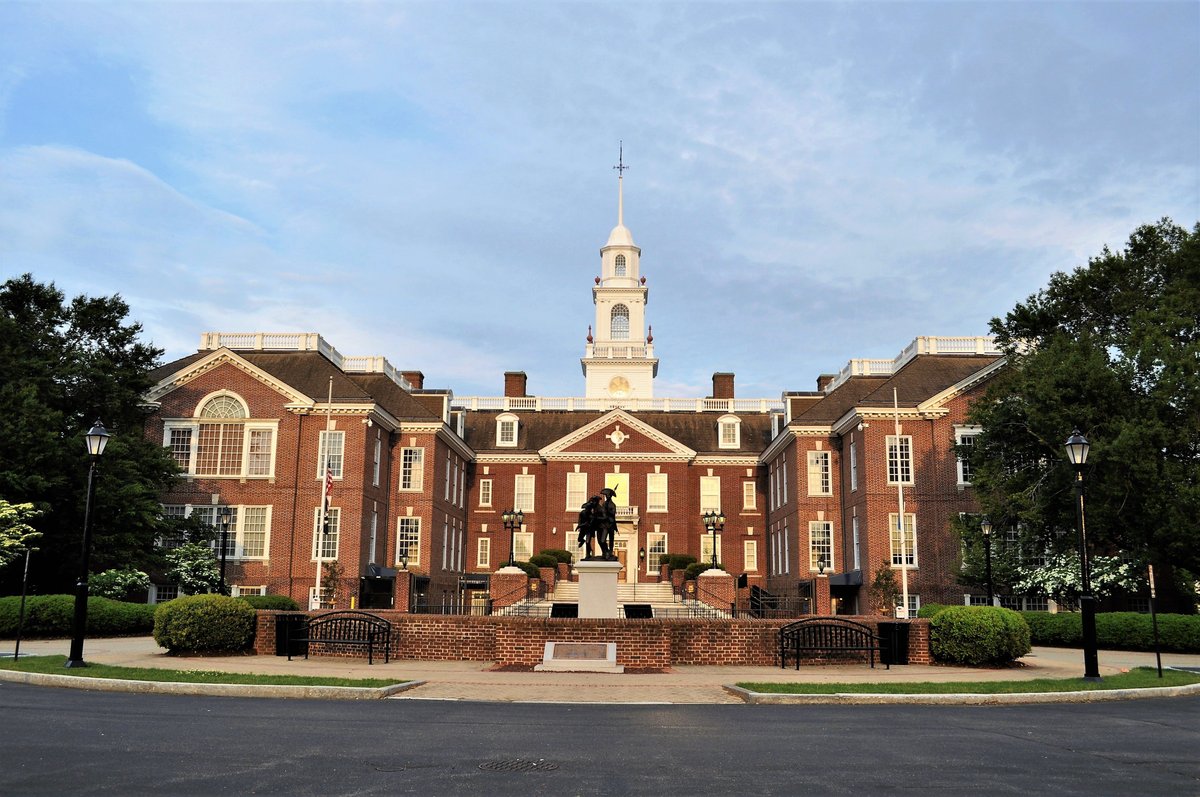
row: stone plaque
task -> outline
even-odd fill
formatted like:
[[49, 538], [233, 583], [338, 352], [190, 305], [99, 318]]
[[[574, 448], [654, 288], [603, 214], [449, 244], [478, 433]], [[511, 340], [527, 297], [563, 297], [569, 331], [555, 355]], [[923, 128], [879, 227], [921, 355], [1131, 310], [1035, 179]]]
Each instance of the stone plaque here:
[[605, 660], [607, 656], [607, 645], [603, 643], [588, 643], [556, 642], [553, 648], [553, 658], [557, 660]]

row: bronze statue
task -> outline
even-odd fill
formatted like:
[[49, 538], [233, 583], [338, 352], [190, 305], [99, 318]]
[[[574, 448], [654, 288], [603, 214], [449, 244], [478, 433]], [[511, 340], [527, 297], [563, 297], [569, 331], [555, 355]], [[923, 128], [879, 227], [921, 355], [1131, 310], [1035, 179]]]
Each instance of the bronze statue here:
[[[581, 508], [578, 518], [577, 529], [578, 535], [577, 540], [578, 546], [584, 548], [584, 561], [602, 560], [607, 561], [616, 561], [617, 557], [613, 554], [616, 526], [616, 507], [612, 497], [616, 494], [612, 488], [605, 488], [600, 495], [592, 496]], [[600, 546], [600, 555], [596, 556], [593, 551], [593, 540]]]

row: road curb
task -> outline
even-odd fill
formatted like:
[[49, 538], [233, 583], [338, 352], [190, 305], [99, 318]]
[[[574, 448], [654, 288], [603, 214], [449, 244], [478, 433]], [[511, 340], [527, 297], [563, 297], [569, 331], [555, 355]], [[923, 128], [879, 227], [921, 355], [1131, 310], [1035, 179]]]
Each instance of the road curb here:
[[112, 692], [269, 698], [340, 700], [369, 700], [382, 699], [425, 684], [424, 680], [408, 681], [377, 688], [357, 687], [280, 685], [214, 684], [113, 679], [0, 670], [0, 682], [20, 683], [42, 686]]
[[751, 704], [785, 704], [818, 705], [838, 704], [851, 705], [885, 704], [976, 705], [1004, 705], [1054, 703], [1088, 703], [1183, 696], [1200, 694], [1200, 683], [1183, 686], [1109, 690], [1094, 690], [1074, 692], [1040, 692], [1001, 694], [964, 693], [960, 694], [880, 694], [858, 693], [810, 694], [785, 694], [753, 692], [734, 685], [723, 686], [725, 690]]

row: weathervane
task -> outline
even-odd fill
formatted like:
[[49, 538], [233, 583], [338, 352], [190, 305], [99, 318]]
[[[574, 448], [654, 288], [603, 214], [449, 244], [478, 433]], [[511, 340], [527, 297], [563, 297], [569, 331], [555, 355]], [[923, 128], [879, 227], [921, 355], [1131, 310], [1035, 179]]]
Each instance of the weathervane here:
[[623, 165], [623, 139], [619, 143], [619, 164], [613, 167], [618, 173], [619, 179], [623, 177], [623, 171], [631, 167]]

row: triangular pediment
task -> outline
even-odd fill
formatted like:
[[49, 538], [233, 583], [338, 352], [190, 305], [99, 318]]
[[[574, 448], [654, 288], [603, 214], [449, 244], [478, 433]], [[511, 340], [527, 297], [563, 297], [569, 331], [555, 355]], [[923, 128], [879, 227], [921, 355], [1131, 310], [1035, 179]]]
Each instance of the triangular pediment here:
[[615, 409], [543, 448], [539, 453], [544, 459], [623, 459], [690, 460], [697, 456], [695, 451], [627, 412], [620, 409]]
[[157, 403], [166, 395], [208, 372], [223, 365], [229, 365], [242, 371], [254, 379], [270, 387], [288, 400], [288, 404], [312, 408], [316, 404], [310, 397], [249, 362], [234, 352], [226, 348], [215, 349], [211, 354], [189, 363], [159, 381], [144, 395], [143, 400], [147, 403]]

